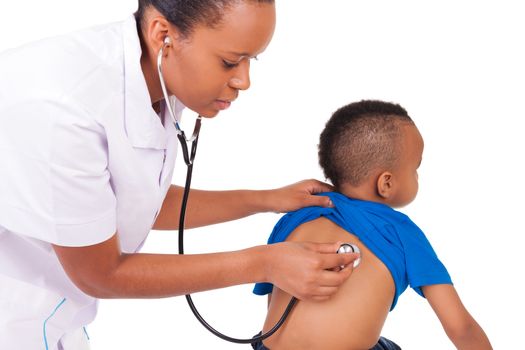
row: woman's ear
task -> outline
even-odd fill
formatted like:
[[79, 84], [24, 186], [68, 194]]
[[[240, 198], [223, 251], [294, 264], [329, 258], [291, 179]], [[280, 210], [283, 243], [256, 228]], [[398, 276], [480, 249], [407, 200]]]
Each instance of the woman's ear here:
[[[158, 14], [150, 17], [145, 30], [144, 35], [146, 39], [147, 44], [152, 48], [154, 52], [158, 52], [162, 46], [168, 47], [172, 46], [178, 41], [179, 37], [179, 33], [176, 28], [172, 25], [170, 23], [164, 16]], [[167, 50], [165, 50], [164, 55], [167, 55]], [[165, 41], [168, 40], [169, 42]]]
[[393, 195], [394, 191], [394, 183], [393, 174], [387, 171], [381, 173], [378, 177], [376, 187], [377, 185], [377, 192], [379, 196], [385, 199], [388, 199]]

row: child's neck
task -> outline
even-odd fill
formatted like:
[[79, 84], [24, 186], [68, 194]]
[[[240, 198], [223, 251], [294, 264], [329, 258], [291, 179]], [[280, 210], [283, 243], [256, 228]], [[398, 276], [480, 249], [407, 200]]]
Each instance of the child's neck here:
[[337, 190], [344, 195], [351, 198], [355, 199], [368, 201], [386, 204], [383, 198], [377, 194], [375, 182], [369, 183], [368, 181], [357, 186], [354, 186], [350, 184], [342, 184]]

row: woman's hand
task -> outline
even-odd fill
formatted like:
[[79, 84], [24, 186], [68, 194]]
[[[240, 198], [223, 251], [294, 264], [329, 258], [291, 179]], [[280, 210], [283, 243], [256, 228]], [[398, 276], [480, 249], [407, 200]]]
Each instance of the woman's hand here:
[[[268, 260], [265, 264], [267, 280], [286, 292], [302, 300], [306, 299], [319, 301], [326, 300], [336, 293], [338, 289], [352, 273], [353, 262], [360, 256], [354, 253], [350, 254], [337, 254], [336, 252], [342, 242], [332, 244], [324, 243], [294, 242], [284, 242], [267, 246], [269, 253], [267, 254]], [[341, 271], [339, 266], [346, 266]]]
[[280, 212], [278, 213], [293, 211], [304, 207], [313, 206], [331, 207], [332, 203], [329, 197], [323, 196], [317, 196], [314, 194], [333, 191], [333, 187], [331, 185], [312, 179], [309, 180], [304, 180], [291, 185], [276, 189], [265, 191], [264, 202], [265, 211]]

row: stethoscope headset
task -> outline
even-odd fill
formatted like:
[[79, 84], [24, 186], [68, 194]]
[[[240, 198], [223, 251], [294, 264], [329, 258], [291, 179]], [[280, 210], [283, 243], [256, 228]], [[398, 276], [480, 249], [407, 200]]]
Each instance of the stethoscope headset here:
[[[164, 49], [171, 44], [171, 39], [166, 37], [157, 57], [157, 68], [163, 95], [168, 112], [176, 129], [178, 139], [181, 145], [184, 160], [187, 166], [186, 178], [179, 218], [178, 241], [179, 248], [178, 251], [180, 255], [184, 255], [184, 231], [185, 217], [192, 176], [193, 166], [196, 153], [200, 130], [202, 117], [199, 115], [196, 120], [192, 136], [187, 138], [174, 114], [169, 98], [162, 71], [162, 59], [164, 55]], [[190, 294], [184, 295], [191, 310], [200, 323], [209, 331], [221, 339], [234, 343], [245, 344], [253, 343], [261, 341], [273, 335], [284, 323], [298, 300], [294, 297], [292, 297], [282, 316], [276, 324], [267, 332], [250, 338], [240, 339], [231, 337], [219, 332], [204, 320], [194, 304]], [[337, 253], [359, 252], [358, 247], [352, 244], [342, 244]], [[357, 266], [358, 261], [357, 259], [353, 267]], [[187, 145], [191, 144], [191, 148]]]

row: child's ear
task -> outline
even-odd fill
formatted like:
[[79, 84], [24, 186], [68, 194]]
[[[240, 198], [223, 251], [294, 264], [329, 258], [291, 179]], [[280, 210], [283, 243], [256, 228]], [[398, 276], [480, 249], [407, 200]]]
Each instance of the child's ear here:
[[381, 173], [378, 178], [377, 181], [377, 192], [379, 196], [385, 199], [389, 199], [393, 194], [394, 190], [394, 185], [393, 174], [387, 171]]

